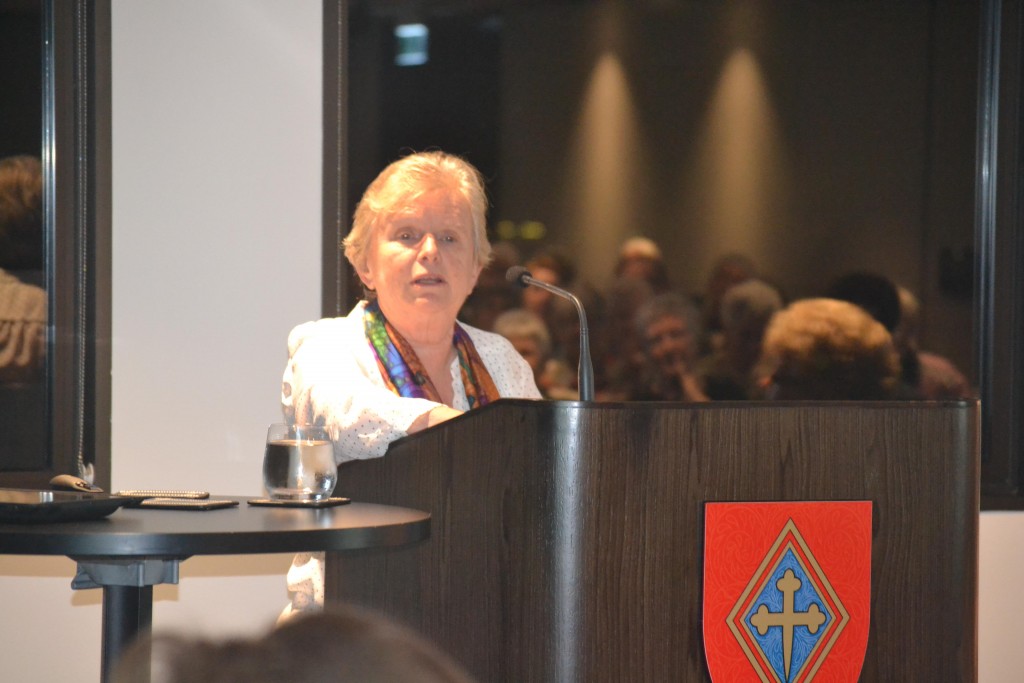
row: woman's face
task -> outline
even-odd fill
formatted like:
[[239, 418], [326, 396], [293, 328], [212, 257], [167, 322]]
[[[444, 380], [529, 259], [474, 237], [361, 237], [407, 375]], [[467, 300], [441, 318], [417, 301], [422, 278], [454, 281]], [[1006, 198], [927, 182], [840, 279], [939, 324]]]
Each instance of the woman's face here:
[[463, 198], [438, 189], [421, 196], [379, 227], [372, 238], [365, 264], [359, 275], [364, 284], [375, 291], [383, 313], [403, 334], [415, 336], [415, 331], [452, 326], [461, 306], [474, 287], [482, 267], [476, 264], [472, 222], [469, 208]]
[[650, 358], [667, 374], [676, 373], [686, 370], [692, 363], [695, 349], [693, 336], [690, 331], [686, 321], [673, 315], [665, 315], [658, 318], [647, 327], [645, 334], [645, 340]]

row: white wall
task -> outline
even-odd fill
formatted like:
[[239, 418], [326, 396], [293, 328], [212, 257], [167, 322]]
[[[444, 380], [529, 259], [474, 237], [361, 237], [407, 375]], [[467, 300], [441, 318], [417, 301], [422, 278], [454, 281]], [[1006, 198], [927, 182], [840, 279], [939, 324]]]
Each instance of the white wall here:
[[[320, 104], [320, 4], [318, 0], [113, 0], [113, 285], [113, 487], [199, 487], [226, 494], [258, 494], [264, 427], [278, 416], [277, 397], [287, 331], [294, 324], [316, 316], [319, 308]], [[70, 591], [75, 564], [65, 558], [0, 557], [0, 632], [5, 680], [98, 681], [101, 613], [99, 591]], [[199, 630], [214, 634], [251, 633], [269, 625], [285, 601], [283, 578], [289, 556], [196, 557], [181, 564], [180, 584], [156, 588], [155, 628]], [[981, 516], [980, 679], [986, 683], [1016, 682], [1024, 668], [1024, 650], [1016, 640], [1023, 611], [1024, 513], [986, 513]]]
[[[266, 425], [280, 416], [278, 400], [287, 333], [292, 325], [317, 317], [320, 306], [321, 1], [312, 0], [112, 0], [113, 182], [112, 487], [201, 488], [224, 494], [256, 495], [261, 492], [260, 469]], [[0, 557], [0, 631], [5, 681], [87, 681], [99, 679], [101, 593], [69, 589], [75, 566], [68, 558]], [[180, 584], [155, 589], [154, 625], [161, 629], [196, 629], [219, 634], [263, 630], [287, 601], [284, 580], [290, 555], [193, 558], [181, 564]]]
[[985, 512], [980, 516], [979, 583], [979, 680], [983, 683], [1014, 683], [1021, 680], [1024, 669], [1024, 649], [1021, 645], [1021, 616], [1024, 611], [1024, 516], [1022, 512]]

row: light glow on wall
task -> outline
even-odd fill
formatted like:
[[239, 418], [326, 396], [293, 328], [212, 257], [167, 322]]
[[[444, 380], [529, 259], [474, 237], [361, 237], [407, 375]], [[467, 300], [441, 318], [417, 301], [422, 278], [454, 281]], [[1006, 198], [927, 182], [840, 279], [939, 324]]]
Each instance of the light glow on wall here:
[[644, 157], [636, 110], [622, 63], [614, 53], [605, 52], [595, 64], [583, 99], [573, 152], [567, 170], [575, 225], [581, 226], [582, 233], [573, 242], [580, 246], [579, 264], [584, 272], [603, 274], [612, 272], [619, 243], [636, 231], [637, 208], [646, 187], [642, 161]]
[[772, 247], [768, 242], [777, 231], [785, 211], [787, 187], [783, 147], [763, 75], [753, 53], [745, 48], [737, 48], [725, 63], [706, 115], [697, 162], [691, 181], [696, 192], [700, 215], [707, 221], [706, 229], [698, 231], [706, 237], [697, 251], [711, 256], [738, 249], [755, 254]]

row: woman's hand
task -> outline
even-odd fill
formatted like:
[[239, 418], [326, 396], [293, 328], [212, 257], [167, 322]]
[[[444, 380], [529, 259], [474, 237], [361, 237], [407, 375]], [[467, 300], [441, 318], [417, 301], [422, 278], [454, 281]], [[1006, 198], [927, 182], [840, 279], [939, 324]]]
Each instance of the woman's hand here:
[[440, 405], [421, 415], [415, 419], [408, 429], [409, 434], [415, 433], [449, 420], [462, 414], [463, 411], [457, 410], [446, 405]]

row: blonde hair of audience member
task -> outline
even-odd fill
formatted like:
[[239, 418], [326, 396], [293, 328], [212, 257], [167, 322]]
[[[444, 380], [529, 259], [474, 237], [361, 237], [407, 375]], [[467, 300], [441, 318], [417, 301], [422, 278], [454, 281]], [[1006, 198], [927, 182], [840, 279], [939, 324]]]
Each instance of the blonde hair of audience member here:
[[857, 305], [833, 299], [818, 298], [797, 301], [775, 315], [766, 329], [759, 371], [767, 385], [768, 397], [783, 400], [885, 400], [895, 397], [900, 377], [899, 357], [890, 335], [883, 325]]
[[405, 207], [424, 195], [439, 191], [460, 196], [468, 206], [472, 224], [476, 265], [482, 269], [491, 259], [491, 247], [486, 234], [486, 217], [487, 201], [483, 178], [476, 168], [459, 157], [438, 151], [413, 154], [390, 164], [367, 188], [354, 213], [352, 229], [342, 242], [345, 255], [357, 272], [365, 268], [368, 249], [377, 230]]
[[472, 683], [472, 678], [450, 657], [413, 631], [373, 612], [353, 607], [336, 607], [320, 613], [298, 616], [260, 638], [252, 639], [237, 638], [219, 641], [177, 636], [158, 636], [140, 641], [131, 647], [115, 670], [114, 683], [133, 683], [139, 679], [157, 683]]

